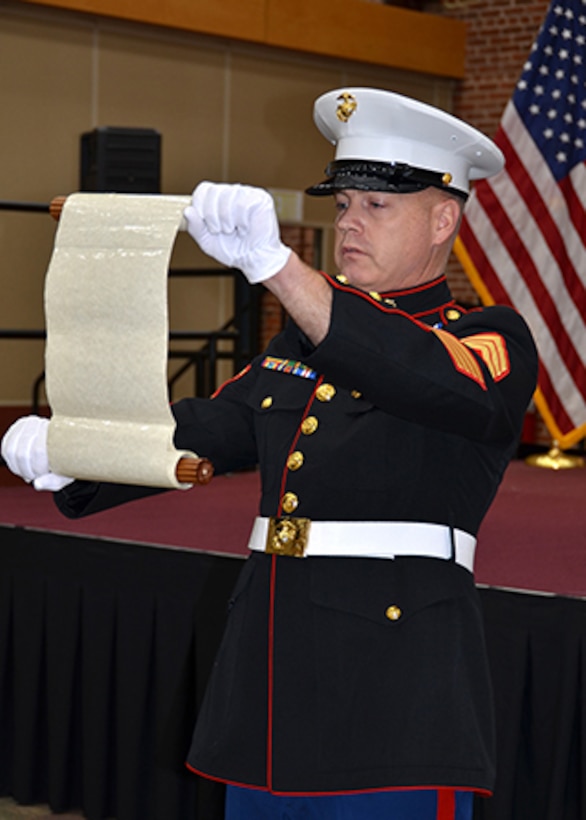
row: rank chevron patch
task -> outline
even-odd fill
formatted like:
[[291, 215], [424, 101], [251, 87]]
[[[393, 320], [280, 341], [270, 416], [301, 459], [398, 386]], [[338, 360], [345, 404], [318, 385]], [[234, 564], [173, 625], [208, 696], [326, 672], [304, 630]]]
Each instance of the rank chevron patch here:
[[486, 389], [486, 384], [482, 370], [478, 361], [471, 351], [457, 338], [447, 331], [437, 328], [433, 328], [432, 332], [437, 336], [444, 346], [449, 354], [456, 369], [463, 374], [474, 380], [484, 389]]
[[494, 380], [498, 381], [506, 377], [510, 371], [510, 363], [507, 349], [505, 341], [501, 335], [496, 333], [482, 333], [460, 339], [462, 343], [480, 355], [488, 368]]

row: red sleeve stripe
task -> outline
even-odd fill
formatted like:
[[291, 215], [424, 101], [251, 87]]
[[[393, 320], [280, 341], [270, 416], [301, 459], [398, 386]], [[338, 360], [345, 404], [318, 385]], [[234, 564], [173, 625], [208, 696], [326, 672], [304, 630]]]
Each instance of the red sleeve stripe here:
[[237, 374], [232, 377], [226, 381], [212, 394], [211, 398], [213, 399], [217, 397], [226, 386], [237, 381], [244, 376], [249, 372], [252, 366], [251, 364], [248, 364]]

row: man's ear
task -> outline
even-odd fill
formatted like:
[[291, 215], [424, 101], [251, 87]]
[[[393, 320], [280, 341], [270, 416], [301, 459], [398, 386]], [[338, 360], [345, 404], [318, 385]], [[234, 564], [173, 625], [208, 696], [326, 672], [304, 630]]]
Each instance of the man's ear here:
[[434, 206], [434, 218], [435, 244], [441, 245], [448, 240], [452, 239], [458, 230], [462, 212], [462, 205], [452, 197], [445, 197]]

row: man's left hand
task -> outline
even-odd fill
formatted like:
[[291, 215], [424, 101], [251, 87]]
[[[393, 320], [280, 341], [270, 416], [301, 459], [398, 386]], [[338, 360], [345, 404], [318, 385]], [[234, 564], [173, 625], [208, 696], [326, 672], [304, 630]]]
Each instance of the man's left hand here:
[[195, 189], [192, 196], [192, 204], [186, 208], [184, 213], [189, 232], [205, 253], [225, 265], [241, 269], [251, 284], [262, 282], [278, 273], [288, 261], [292, 250], [281, 242], [277, 217], [272, 197], [266, 190], [237, 184], [221, 184], [202, 182]]

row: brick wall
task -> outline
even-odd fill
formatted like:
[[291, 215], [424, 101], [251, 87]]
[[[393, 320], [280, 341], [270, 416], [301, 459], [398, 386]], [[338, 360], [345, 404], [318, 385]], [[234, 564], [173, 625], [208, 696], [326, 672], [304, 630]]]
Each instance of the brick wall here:
[[[427, 3], [426, 10], [459, 19], [466, 23], [467, 29], [465, 78], [456, 85], [453, 113], [481, 130], [490, 137], [494, 137], [505, 107], [511, 96], [533, 43], [549, 7], [549, 0], [442, 0], [441, 2]], [[452, 255], [447, 271], [451, 289], [458, 300], [470, 304], [479, 303], [478, 298], [456, 257]], [[541, 418], [532, 406], [527, 415], [523, 441], [548, 447], [551, 442], [551, 437]]]
[[[260, 337], [259, 341], [260, 349], [263, 350], [271, 339], [283, 328], [286, 318], [286, 314], [279, 300], [269, 291], [265, 291], [261, 298], [261, 306]], [[281, 232], [282, 239], [285, 244], [295, 250], [299, 257], [309, 265], [315, 266], [315, 247], [317, 238], [315, 229], [301, 226], [287, 225], [282, 227]]]
[[536, 35], [543, 21], [549, 5], [548, 0], [444, 0], [439, 3], [430, 3], [437, 13], [464, 21], [467, 28], [465, 78], [457, 84], [455, 98], [455, 113], [490, 136], [494, 135], [506, 103], [511, 95]]
[[[491, 137], [495, 135], [504, 109], [513, 91], [533, 42], [549, 6], [549, 0], [535, 0], [531, 3], [524, 0], [443, 0], [443, 2], [428, 4], [438, 13], [465, 21], [467, 28], [467, 37], [465, 77], [456, 87], [454, 98], [454, 113]], [[478, 302], [477, 297], [454, 255], [448, 269], [448, 277], [456, 297], [465, 302]]]
[[[467, 29], [465, 78], [456, 85], [454, 99], [454, 113], [492, 138], [495, 134], [506, 104], [511, 96], [533, 42], [549, 8], [549, 0], [443, 0], [425, 4], [427, 11], [465, 21]], [[478, 303], [478, 298], [457, 260], [453, 255], [447, 270], [450, 285], [457, 299], [466, 304]]]

